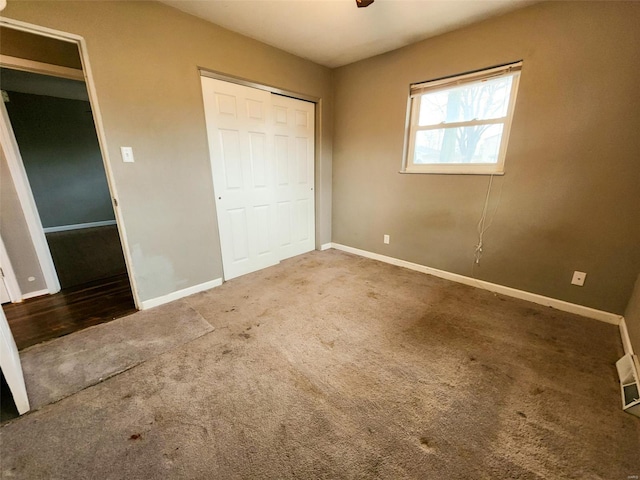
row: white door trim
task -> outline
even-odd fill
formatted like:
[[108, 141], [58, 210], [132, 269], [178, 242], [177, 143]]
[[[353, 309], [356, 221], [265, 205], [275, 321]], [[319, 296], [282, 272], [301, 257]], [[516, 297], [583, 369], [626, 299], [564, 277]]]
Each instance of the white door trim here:
[[19, 354], [5, 315], [3, 310], [0, 307], [0, 366], [10, 389], [16, 407], [20, 415], [26, 413], [30, 408]]
[[23, 299], [22, 293], [18, 283], [10, 260], [6, 251], [4, 243], [0, 236], [0, 266], [2, 269], [2, 274], [9, 297], [12, 303], [17, 303], [22, 301]]
[[128, 243], [125, 224], [119, 204], [115, 180], [111, 166], [102, 117], [89, 59], [87, 46], [84, 38], [78, 35], [60, 31], [8, 18], [2, 17], [0, 21], [0, 26], [11, 28], [71, 43], [77, 44], [83, 68], [84, 78], [92, 111], [95, 128], [101, 152], [109, 189], [113, 200], [115, 217], [118, 228], [128, 274], [136, 308], [140, 309], [142, 304], [137, 286], [131, 251]]
[[16, 140], [4, 101], [0, 101], [0, 143], [6, 158], [9, 169], [26, 222], [41, 269], [45, 283], [50, 294], [58, 292], [61, 288], [50, 251], [46, 239], [41, 221]]
[[249, 87], [289, 97], [318, 104], [321, 99], [317, 97], [295, 92], [256, 82], [246, 79], [199, 67], [199, 72], [201, 76]]
[[39, 62], [0, 54], [0, 66], [6, 68], [28, 72], [47, 75], [82, 81], [84, 82], [85, 78], [82, 70]]

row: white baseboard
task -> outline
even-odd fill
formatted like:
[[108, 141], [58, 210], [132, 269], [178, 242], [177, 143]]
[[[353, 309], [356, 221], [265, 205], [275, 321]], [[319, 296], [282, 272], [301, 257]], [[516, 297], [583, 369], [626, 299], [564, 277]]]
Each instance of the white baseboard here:
[[634, 353], [624, 317], [622, 317], [619, 325], [622, 341], [623, 347], [625, 354], [629, 354], [634, 355]]
[[173, 292], [163, 296], [141, 302], [140, 307], [141, 310], [145, 310], [151, 308], [177, 300], [193, 294], [214, 288], [222, 285], [222, 277], [211, 281]]
[[44, 290], [35, 291], [27, 293], [22, 294], [22, 300], [24, 300], [40, 296], [47, 295], [50, 293], [48, 289], [44, 289]]
[[456, 282], [491, 291], [493, 292], [547, 306], [563, 311], [598, 320], [615, 325], [620, 325], [623, 316], [599, 310], [536, 294], [497, 284], [425, 266], [375, 253], [339, 244], [332, 242], [332, 248], [350, 253], [428, 274]]
[[116, 220], [109, 220], [107, 221], [100, 221], [84, 223], [76, 224], [65, 225], [50, 227], [43, 228], [45, 233], [50, 233], [66, 231], [82, 229], [97, 227], [105, 226], [116, 225]]
[[333, 244], [331, 243], [325, 243], [320, 246], [320, 251], [324, 251], [333, 248]]

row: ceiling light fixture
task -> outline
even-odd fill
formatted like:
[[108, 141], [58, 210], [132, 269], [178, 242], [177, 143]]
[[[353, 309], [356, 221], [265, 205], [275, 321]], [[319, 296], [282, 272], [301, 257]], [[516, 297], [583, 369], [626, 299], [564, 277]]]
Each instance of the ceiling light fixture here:
[[356, 0], [357, 7], [360, 8], [366, 7], [370, 5], [375, 1], [373, 0]]

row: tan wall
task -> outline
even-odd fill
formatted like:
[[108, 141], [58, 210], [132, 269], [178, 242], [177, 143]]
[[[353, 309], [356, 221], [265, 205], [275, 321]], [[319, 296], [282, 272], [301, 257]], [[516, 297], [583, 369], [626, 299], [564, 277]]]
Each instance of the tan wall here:
[[[3, 150], [0, 147], [0, 235], [4, 243], [21, 291], [22, 295], [43, 290], [47, 288], [31, 238], [25, 218], [11, 177]], [[29, 282], [28, 277], [34, 277], [33, 281]]]
[[[147, 300], [223, 276], [198, 66], [284, 89], [322, 98], [322, 122], [323, 140], [320, 145], [320, 159], [316, 167], [317, 214], [318, 220], [317, 243], [325, 243], [331, 240], [331, 74], [330, 70], [155, 2], [9, 2], [3, 16], [80, 35], [85, 38], [105, 128], [108, 152], [134, 262], [134, 273], [142, 300]], [[136, 163], [122, 164], [119, 146], [133, 146]]]
[[[640, 3], [545, 2], [336, 70], [333, 207], [333, 241], [374, 252], [619, 314], [624, 311], [640, 266], [640, 136], [637, 131], [640, 124]], [[495, 178], [490, 211], [500, 202], [495, 218], [485, 237], [484, 255], [479, 266], [472, 269], [476, 232], [489, 180], [489, 176], [422, 175], [398, 174], [401, 165], [408, 84], [522, 59], [524, 63], [506, 162], [506, 176]], [[589, 273], [584, 288], [569, 285], [574, 269]], [[391, 235], [390, 246], [381, 241], [385, 232]]]
[[625, 317], [625, 321], [633, 348], [635, 354], [640, 356], [640, 275], [638, 275], [632, 295], [624, 315]]

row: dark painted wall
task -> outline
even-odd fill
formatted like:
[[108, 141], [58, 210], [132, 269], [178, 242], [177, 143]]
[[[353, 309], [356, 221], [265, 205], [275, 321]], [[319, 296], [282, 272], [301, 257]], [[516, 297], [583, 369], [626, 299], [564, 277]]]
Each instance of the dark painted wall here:
[[110, 220], [114, 219], [110, 196], [89, 102], [13, 92], [9, 92], [10, 101], [6, 105], [44, 228], [49, 227]]

